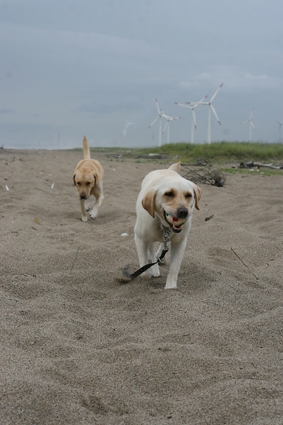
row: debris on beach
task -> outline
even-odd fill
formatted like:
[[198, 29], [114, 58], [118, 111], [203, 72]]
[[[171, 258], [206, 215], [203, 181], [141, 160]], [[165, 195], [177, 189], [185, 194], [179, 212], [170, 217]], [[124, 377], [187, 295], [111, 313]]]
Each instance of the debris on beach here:
[[9, 191], [9, 187], [6, 185], [5, 187], [7, 191]]
[[117, 158], [115, 159], [119, 158], [121, 158], [124, 156], [121, 154], [116, 153], [118, 154], [113, 153], [115, 154], [109, 154], [105, 156], [108, 158]]
[[34, 220], [35, 223], [41, 225], [41, 223], [40, 223], [38, 218], [36, 217]]
[[51, 189], [55, 188], [54, 187], [54, 181], [51, 186]]
[[145, 159], [168, 159], [166, 155], [162, 154], [148, 153], [150, 154], [142, 154], [135, 157], [136, 159], [140, 158]]
[[186, 174], [183, 174], [183, 177], [189, 180], [191, 180], [195, 183], [200, 183], [212, 185], [219, 187], [223, 187], [224, 186], [226, 182], [226, 178], [225, 174], [221, 171], [214, 168], [210, 165], [208, 166], [204, 169], [197, 169], [193, 168], [193, 169], [183, 165], [182, 167], [186, 172]]
[[273, 165], [272, 163], [268, 164], [266, 164], [258, 162], [241, 162], [238, 167], [239, 168], [241, 169], [246, 168], [251, 168], [256, 167], [261, 168], [279, 169], [283, 169], [283, 164]]
[[127, 233], [122, 233], [121, 235], [122, 237], [126, 237], [130, 235]]
[[109, 158], [119, 159], [124, 158], [144, 159], [168, 159], [168, 157], [164, 154], [155, 153], [141, 154], [136, 155], [135, 153], [130, 150], [122, 153], [115, 153], [107, 154], [106, 157]]
[[207, 160], [204, 158], [199, 158], [196, 160], [196, 164], [194, 165], [201, 166], [207, 166], [208, 164], [208, 160]]

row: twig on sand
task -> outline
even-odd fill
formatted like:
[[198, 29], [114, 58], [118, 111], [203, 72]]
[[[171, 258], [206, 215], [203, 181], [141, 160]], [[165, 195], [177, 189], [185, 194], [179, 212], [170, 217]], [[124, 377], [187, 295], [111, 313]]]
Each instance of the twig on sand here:
[[71, 272], [73, 268], [78, 255], [78, 254], [80, 247], [78, 247], [76, 255], [74, 260], [72, 264], [71, 270], [70, 270]]
[[253, 272], [244, 262], [240, 257], [231, 246], [231, 249], [238, 258], [242, 263], [246, 268], [247, 266], [247, 268], [254, 276], [258, 281], [258, 277]]

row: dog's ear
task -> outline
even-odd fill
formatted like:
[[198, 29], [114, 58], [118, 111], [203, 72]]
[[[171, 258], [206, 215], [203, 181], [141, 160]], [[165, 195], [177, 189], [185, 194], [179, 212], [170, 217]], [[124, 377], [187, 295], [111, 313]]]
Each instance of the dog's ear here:
[[94, 177], [94, 182], [96, 186], [97, 176], [98, 178], [97, 172], [93, 171], [91, 171]]
[[193, 187], [195, 202], [195, 206], [197, 210], [199, 210], [198, 201], [199, 203], [202, 194], [202, 190], [195, 184], [194, 183]]
[[75, 182], [76, 173], [74, 173], [73, 178], [74, 185], [76, 186], [76, 180]]
[[181, 162], [177, 162], [179, 163], [175, 163], [170, 166], [169, 169], [170, 170], [174, 171], [179, 172], [180, 168], [180, 166]]
[[142, 200], [142, 202], [141, 202], [144, 209], [154, 218], [154, 212], [155, 200], [157, 192], [157, 191], [152, 189], [152, 190], [147, 193]]

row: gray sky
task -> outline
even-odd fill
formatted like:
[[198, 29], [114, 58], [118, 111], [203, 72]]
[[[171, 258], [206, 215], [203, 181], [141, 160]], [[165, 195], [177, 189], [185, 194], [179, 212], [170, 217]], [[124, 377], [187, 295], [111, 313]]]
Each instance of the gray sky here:
[[[225, 0], [140, 0], [8, 0], [0, 1], [1, 54], [0, 75], [1, 86], [0, 109], [0, 146], [30, 148], [67, 148], [81, 146], [84, 134], [92, 146], [122, 146], [127, 147], [156, 146], [158, 142], [158, 123], [148, 130], [149, 125], [157, 115], [155, 97], [165, 114], [172, 116], [182, 116], [183, 119], [170, 123], [170, 142], [189, 142], [191, 132], [191, 112], [174, 104], [198, 100], [207, 95], [209, 100], [220, 84], [224, 83], [213, 103], [221, 122], [221, 127], [212, 115], [212, 141], [248, 141], [250, 127], [239, 123], [248, 119], [254, 107], [253, 122], [257, 130], [252, 133], [253, 141], [274, 142], [279, 140], [279, 126], [275, 120], [283, 121], [283, 0], [239, 0], [232, 2]], [[194, 140], [200, 144], [207, 140], [208, 106], [199, 106], [196, 110], [197, 127]]]

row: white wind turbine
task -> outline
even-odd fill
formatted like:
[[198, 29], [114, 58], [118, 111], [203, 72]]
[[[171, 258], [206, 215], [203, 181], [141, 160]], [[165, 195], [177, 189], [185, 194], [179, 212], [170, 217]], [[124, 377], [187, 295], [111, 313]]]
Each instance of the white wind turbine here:
[[282, 140], [281, 137], [281, 127], [283, 123], [283, 121], [281, 121], [281, 122], [276, 119], [276, 120], [279, 125], [279, 142], [280, 144]]
[[254, 109], [253, 107], [249, 120], [247, 120], [239, 124], [244, 124], [248, 123], [250, 124], [249, 127], [249, 142], [251, 142], [252, 127], [255, 131], [256, 129], [253, 123], [252, 118], [254, 110]]
[[164, 127], [162, 135], [163, 134], [164, 134], [167, 127], [167, 144], [169, 144], [170, 131], [169, 128], [170, 121], [181, 119], [181, 117], [171, 117], [164, 114], [163, 113], [163, 111], [160, 112], [162, 112], [161, 116], [165, 118], [166, 120], [165, 126]]
[[194, 144], [194, 130], [197, 129], [196, 120], [195, 111], [194, 111], [198, 104], [208, 97], [209, 96], [205, 96], [205, 97], [198, 102], [198, 103], [191, 107], [191, 106], [184, 105], [176, 102], [173, 102], [177, 105], [191, 110], [192, 112], [191, 132], [191, 144]]
[[164, 116], [161, 111], [159, 107], [157, 99], [155, 99], [157, 109], [158, 113], [158, 115], [155, 119], [149, 126], [148, 128], [151, 128], [155, 123], [159, 118], [159, 148], [161, 145], [161, 122], [162, 116]]
[[211, 111], [212, 111], [216, 118], [219, 124], [220, 125], [221, 125], [220, 121], [218, 117], [215, 109], [212, 104], [213, 101], [217, 95], [224, 83], [222, 83], [212, 97], [209, 102], [185, 102], [188, 104], [203, 105], [207, 105], [209, 106], [208, 117], [208, 128], [207, 143], [210, 144], [211, 142]]

